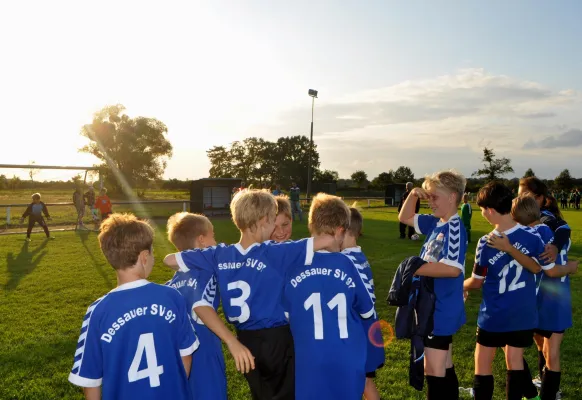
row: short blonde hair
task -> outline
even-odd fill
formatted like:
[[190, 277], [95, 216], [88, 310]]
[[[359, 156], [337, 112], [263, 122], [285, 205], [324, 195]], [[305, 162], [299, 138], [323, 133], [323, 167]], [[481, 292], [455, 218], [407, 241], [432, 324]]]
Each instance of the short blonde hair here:
[[277, 211], [277, 215], [278, 215], [282, 214], [292, 220], [291, 205], [288, 196], [284, 195], [277, 195], [279, 196], [275, 196], [275, 197], [277, 204], [278, 209]]
[[35, 193], [31, 196], [33, 200], [40, 200], [41, 198], [41, 197], [40, 193]]
[[102, 192], [107, 193], [107, 189], [104, 187], [103, 186], [100, 190], [100, 192]]
[[213, 227], [209, 219], [204, 215], [185, 212], [181, 212], [173, 215], [168, 219], [167, 226], [167, 232], [169, 241], [180, 251], [187, 250], [193, 248], [196, 240], [200, 235], [206, 235]]
[[526, 195], [520, 196], [514, 199], [511, 210], [511, 214], [514, 220], [522, 225], [527, 226], [535, 222], [540, 220], [541, 216], [540, 208], [537, 202], [533, 196]]
[[456, 199], [457, 207], [461, 202], [465, 192], [466, 182], [466, 178], [461, 174], [454, 170], [447, 171], [443, 171], [437, 172], [431, 175], [427, 175], [422, 185], [423, 189], [428, 190], [432, 188], [443, 189], [451, 193], [456, 194]]
[[350, 225], [350, 210], [341, 198], [323, 193], [319, 193], [313, 198], [309, 213], [309, 220], [308, 225], [309, 229], [312, 234], [334, 234], [335, 229], [340, 228], [347, 230]]
[[233, 221], [240, 231], [254, 228], [262, 218], [266, 217], [270, 220], [274, 220], [277, 213], [277, 202], [274, 196], [266, 191], [256, 190], [250, 190], [246, 189], [236, 194], [231, 203], [230, 208]]
[[154, 232], [150, 225], [146, 222], [138, 219], [132, 214], [113, 213], [101, 225], [101, 231], [98, 237], [101, 249], [107, 260], [114, 269], [125, 269], [133, 266], [137, 263], [139, 254], [145, 250], [151, 251], [154, 237]]
[[348, 230], [350, 234], [356, 238], [361, 236], [363, 225], [363, 217], [359, 210], [354, 207], [349, 207], [350, 215], [350, 222]]

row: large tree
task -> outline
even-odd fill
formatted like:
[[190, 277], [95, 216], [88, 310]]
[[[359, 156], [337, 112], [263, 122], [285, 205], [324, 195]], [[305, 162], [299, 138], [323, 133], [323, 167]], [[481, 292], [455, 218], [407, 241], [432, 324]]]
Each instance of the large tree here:
[[92, 123], [82, 126], [81, 135], [89, 139], [90, 143], [80, 149], [81, 152], [92, 154], [103, 162], [102, 166], [105, 170], [110, 185], [121, 186], [124, 179], [130, 187], [145, 185], [149, 181], [161, 178], [166, 167], [168, 158], [172, 157], [172, 146], [167, 138], [167, 128], [165, 124], [155, 118], [139, 117], [131, 118], [124, 112], [125, 106], [118, 104], [113, 106], [107, 106], [94, 114]]
[[414, 182], [415, 179], [412, 170], [408, 167], [404, 166], [401, 166], [397, 168], [397, 169], [394, 173], [394, 180], [397, 182], [401, 183]]
[[390, 170], [389, 172], [383, 172], [381, 173], [371, 181], [371, 186], [376, 189], [381, 190], [385, 190], [388, 185], [394, 182], [394, 171]]
[[507, 158], [495, 158], [495, 154], [493, 150], [485, 147], [483, 151], [483, 159], [482, 157], [483, 167], [471, 175], [474, 176], [484, 178], [488, 182], [500, 179], [504, 174], [515, 172], [511, 166], [511, 160]]
[[359, 170], [355, 172], [351, 175], [352, 182], [353, 180], [358, 186], [360, 188], [364, 187], [368, 181], [367, 177], [368, 178], [366, 173], [362, 170]]
[[261, 138], [253, 137], [234, 142], [229, 147], [221, 146], [215, 146], [207, 151], [211, 167], [209, 173], [211, 177], [234, 177], [242, 179], [248, 184], [276, 185], [289, 186], [293, 180], [302, 187], [306, 187], [310, 150], [315, 181], [323, 176], [318, 172], [319, 162], [319, 156], [315, 145], [311, 150], [309, 140], [306, 136], [293, 136], [291, 137], [281, 137], [275, 142], [268, 141]]
[[554, 182], [554, 186], [558, 189], [563, 190], [571, 190], [574, 185], [574, 179], [571, 175], [568, 169], [564, 169], [566, 170], [561, 171], [559, 175], [555, 178]]
[[314, 180], [320, 182], [337, 182], [339, 179], [339, 173], [336, 171], [328, 170], [320, 171], [322, 170], [317, 170], [314, 175]]
[[534, 177], [535, 177], [535, 173], [534, 172], [530, 167], [525, 173], [523, 177], [523, 178]]

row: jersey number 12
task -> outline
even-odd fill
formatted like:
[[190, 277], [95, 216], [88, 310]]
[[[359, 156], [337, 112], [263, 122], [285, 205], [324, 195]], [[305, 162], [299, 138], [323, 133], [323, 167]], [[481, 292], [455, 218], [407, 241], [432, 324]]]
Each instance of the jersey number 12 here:
[[[313, 307], [314, 321], [314, 336], [316, 340], [324, 340], [323, 323], [323, 319], [321, 301], [321, 294], [317, 292], [312, 294], [304, 301], [304, 307], [306, 311]], [[348, 338], [347, 320], [346, 297], [344, 293], [337, 293], [327, 304], [328, 308], [331, 310], [338, 308], [338, 320], [339, 336], [342, 340]]]

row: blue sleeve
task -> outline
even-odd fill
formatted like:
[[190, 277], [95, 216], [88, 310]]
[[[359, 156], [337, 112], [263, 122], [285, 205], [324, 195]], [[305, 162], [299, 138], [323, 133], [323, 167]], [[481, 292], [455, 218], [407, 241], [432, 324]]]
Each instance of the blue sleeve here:
[[543, 270], [547, 270], [552, 269], [556, 263], [545, 261], [539, 257], [545, 250], [545, 245], [541, 237], [536, 235], [532, 235], [532, 241], [535, 241], [531, 247], [533, 250], [533, 254], [528, 255], [532, 258], [540, 265]]
[[205, 270], [213, 273], [217, 266], [215, 255], [216, 251], [225, 245], [219, 245], [217, 246], [211, 247], [204, 249], [196, 249], [184, 251], [176, 254], [176, 259], [181, 272], [188, 272], [190, 269], [195, 268]]
[[272, 242], [266, 242], [268, 259], [272, 266], [283, 272], [285, 274], [290, 267], [297, 264], [304, 265], [310, 265], [313, 258], [313, 238], [303, 239], [303, 240], [280, 243]]
[[487, 242], [487, 236], [483, 236], [479, 241], [476, 248], [475, 257], [475, 261], [472, 274], [472, 277], [481, 280], [485, 278], [487, 274], [488, 268], [485, 255], [487, 247], [486, 248]]
[[71, 383], [81, 387], [98, 387], [102, 385], [103, 369], [103, 362], [101, 345], [101, 341], [98, 328], [99, 324], [99, 318], [94, 316], [93, 312], [99, 301], [99, 300], [88, 308], [82, 323], [81, 333], [79, 337], [75, 354], [73, 367], [68, 378]]
[[214, 308], [215, 301], [219, 297], [218, 290], [217, 280], [215, 275], [207, 271], [200, 270], [198, 275], [197, 282], [197, 287], [193, 291], [193, 308], [202, 306], [206, 306]]
[[346, 267], [351, 269], [354, 273], [352, 274], [355, 286], [355, 290], [354, 309], [360, 314], [362, 318], [367, 319], [375, 315], [375, 309], [373, 300], [367, 287], [358, 270], [356, 265], [348, 258], [346, 264], [352, 264]]
[[178, 333], [178, 340], [180, 355], [183, 357], [190, 355], [199, 348], [199, 341], [196, 335], [194, 327], [186, 305], [185, 299], [179, 294], [178, 301], [178, 314], [177, 319], [179, 332]]
[[467, 246], [466, 232], [464, 227], [461, 222], [460, 218], [454, 218], [449, 221], [449, 235], [443, 251], [443, 257], [438, 261], [450, 266], [458, 268], [464, 272], [464, 268]]
[[438, 218], [432, 215], [420, 214], [415, 214], [414, 219], [414, 227], [417, 233], [419, 233], [428, 236], [436, 226], [439, 220]]

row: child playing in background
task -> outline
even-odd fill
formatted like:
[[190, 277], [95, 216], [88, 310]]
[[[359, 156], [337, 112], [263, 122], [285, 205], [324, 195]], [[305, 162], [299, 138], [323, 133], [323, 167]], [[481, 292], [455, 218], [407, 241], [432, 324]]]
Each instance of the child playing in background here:
[[130, 214], [112, 214], [102, 225], [98, 239], [102, 252], [109, 263], [116, 271], [118, 286], [91, 304], [85, 315], [74, 358], [74, 364], [68, 379], [72, 383], [83, 388], [87, 400], [110, 399], [191, 400], [191, 394], [187, 379], [191, 369], [192, 355], [199, 345], [184, 299], [175, 289], [146, 281], [154, 265], [153, 245], [154, 231], [147, 223]]
[[85, 228], [83, 221], [85, 210], [85, 202], [81, 187], [77, 187], [73, 195], [72, 200], [77, 212], [77, 227], [81, 228]]
[[472, 210], [471, 206], [469, 202], [468, 194], [465, 193], [463, 196], [463, 204], [461, 207], [461, 218], [467, 234], [467, 242], [471, 244], [471, 226]]
[[[373, 316], [362, 321], [367, 344], [366, 373], [366, 380], [364, 392], [364, 396], [366, 400], [380, 400], [380, 395], [374, 382], [377, 370], [384, 366], [385, 352], [382, 334], [378, 321], [378, 317], [375, 312]], [[357, 239], [361, 236], [363, 225], [363, 218], [361, 214], [357, 209], [352, 207], [350, 210], [350, 224], [345, 236], [342, 246], [342, 253], [347, 255], [354, 263], [375, 305], [376, 298], [374, 287], [374, 282], [370, 265], [366, 257], [357, 243]]]
[[84, 195], [85, 202], [88, 207], [89, 207], [93, 221], [96, 222], [99, 220], [98, 215], [98, 211], [95, 207], [96, 199], [95, 192], [93, 186], [89, 186], [87, 191]]
[[103, 222], [112, 214], [112, 207], [111, 202], [107, 194], [107, 189], [103, 187], [100, 191], [100, 196], [97, 197], [96, 202], [96, 207], [101, 211], [101, 218]]
[[46, 235], [47, 239], [54, 239], [54, 237], [51, 237], [46, 223], [43, 217], [43, 212], [49, 222], [51, 219], [46, 206], [41, 200], [41, 196], [38, 192], [32, 195], [32, 202], [27, 208], [23, 214], [20, 220], [21, 225], [23, 223], [25, 218], [28, 217], [29, 219], [27, 231], [26, 241], [29, 242], [31, 241], [30, 237], [33, 227], [37, 223], [42, 227]]

